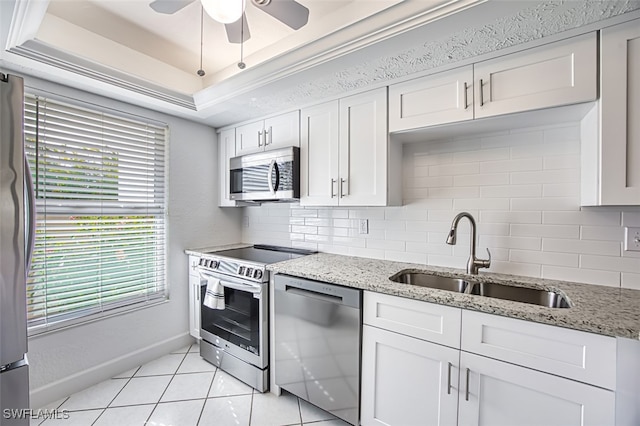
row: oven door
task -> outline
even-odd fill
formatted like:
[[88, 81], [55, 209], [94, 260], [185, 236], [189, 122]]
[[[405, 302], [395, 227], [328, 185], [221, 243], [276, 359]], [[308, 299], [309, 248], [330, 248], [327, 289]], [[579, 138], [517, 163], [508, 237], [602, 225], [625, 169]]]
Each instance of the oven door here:
[[[256, 283], [232, 278], [218, 274], [205, 274], [201, 272], [201, 338], [230, 354], [246, 362], [263, 369], [268, 366], [268, 353], [267, 349], [268, 335], [267, 321], [268, 283]], [[203, 305], [208, 277], [218, 278], [224, 288], [225, 302], [225, 309], [221, 310], [209, 308]]]

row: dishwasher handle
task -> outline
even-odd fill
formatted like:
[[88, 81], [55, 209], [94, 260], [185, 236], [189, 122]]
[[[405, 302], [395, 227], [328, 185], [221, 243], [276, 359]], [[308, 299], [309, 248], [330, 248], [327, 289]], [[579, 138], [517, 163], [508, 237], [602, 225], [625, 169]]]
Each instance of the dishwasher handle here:
[[285, 288], [285, 292], [287, 293], [315, 299], [335, 304], [343, 304], [343, 298], [340, 296], [333, 295], [322, 293], [316, 291], [304, 289], [287, 285]]
[[310, 280], [276, 273], [274, 281], [274, 290], [288, 294], [306, 297], [346, 306], [357, 308], [361, 308], [361, 290], [323, 282]]

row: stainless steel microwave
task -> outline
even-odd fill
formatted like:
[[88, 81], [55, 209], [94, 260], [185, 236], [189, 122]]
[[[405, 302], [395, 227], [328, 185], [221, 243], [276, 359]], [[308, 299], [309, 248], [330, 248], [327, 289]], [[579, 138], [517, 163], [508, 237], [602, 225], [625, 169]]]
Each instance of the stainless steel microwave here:
[[300, 196], [300, 158], [299, 147], [290, 147], [230, 158], [230, 199], [240, 201], [297, 201]]

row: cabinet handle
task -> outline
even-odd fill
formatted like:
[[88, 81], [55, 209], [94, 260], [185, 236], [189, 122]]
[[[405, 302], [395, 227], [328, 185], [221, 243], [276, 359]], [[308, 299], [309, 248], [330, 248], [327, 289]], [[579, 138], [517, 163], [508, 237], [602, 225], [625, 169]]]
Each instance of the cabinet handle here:
[[261, 147], [262, 145], [262, 143], [263, 131], [258, 131], [258, 146]]
[[[273, 142], [272, 130], [272, 126], [270, 126], [268, 131], [269, 132], [265, 131], [265, 146], [267, 145], [271, 145]], [[266, 136], [267, 132], [269, 136], [269, 140], [267, 144], [266, 137]]]
[[470, 395], [469, 388], [470, 370], [468, 367], [466, 370], [466, 383], [465, 400], [468, 401], [469, 401], [469, 393]]
[[451, 394], [451, 377], [452, 363], [450, 362], [448, 362], [448, 377], [447, 394]]
[[331, 179], [331, 187], [330, 191], [331, 195], [331, 198], [333, 198], [337, 195], [334, 192], [334, 188], [337, 181], [336, 179]]
[[340, 181], [340, 198], [344, 198], [345, 194], [346, 196], [344, 189], [344, 185], [346, 181], [346, 179], [341, 178]]
[[468, 86], [467, 82], [464, 82], [464, 109], [467, 110], [468, 108]]
[[480, 104], [481, 108], [484, 104], [483, 93], [483, 79], [481, 79], [479, 80], [480, 90], [480, 94], [479, 92], [480, 98]]

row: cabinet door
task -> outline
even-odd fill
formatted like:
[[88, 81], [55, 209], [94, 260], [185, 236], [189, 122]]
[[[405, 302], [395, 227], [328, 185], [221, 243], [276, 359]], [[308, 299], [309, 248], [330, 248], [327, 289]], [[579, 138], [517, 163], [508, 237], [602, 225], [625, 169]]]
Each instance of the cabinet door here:
[[474, 65], [475, 113], [476, 118], [564, 105], [595, 100], [597, 96], [597, 48], [595, 32], [581, 36], [483, 62]]
[[264, 121], [260, 121], [243, 125], [236, 128], [236, 155], [238, 156], [263, 151], [264, 147], [265, 139], [263, 131]]
[[389, 87], [389, 128], [390, 132], [400, 131], [440, 124], [473, 119], [473, 66], [467, 66], [394, 85]]
[[264, 121], [265, 142], [265, 150], [275, 149], [284, 147], [295, 146], [300, 146], [300, 114], [298, 110], [293, 112], [270, 118]]
[[601, 69], [601, 174], [601, 205], [640, 205], [640, 119], [640, 46], [640, 19], [602, 30]]
[[201, 281], [196, 269], [198, 262], [198, 256], [189, 255], [189, 273], [188, 277], [189, 281], [189, 332], [194, 338], [199, 339], [200, 337], [200, 287]]
[[409, 426], [414, 425], [455, 425], [457, 420], [458, 390], [458, 366], [459, 351], [454, 349], [365, 325], [363, 329], [362, 358], [362, 382], [361, 425]]
[[613, 392], [567, 379], [464, 352], [461, 352], [460, 364], [459, 426], [479, 425], [484, 426], [598, 426], [615, 424], [615, 397]]
[[230, 187], [229, 182], [229, 159], [235, 156], [235, 129], [228, 129], [222, 131], [219, 136], [218, 143], [219, 178], [219, 206], [224, 207], [235, 206], [237, 203], [229, 198]]
[[301, 205], [338, 205], [338, 101], [333, 101], [301, 110], [301, 141], [300, 146], [301, 168]]
[[340, 205], [349, 206], [383, 206], [387, 204], [387, 180], [388, 144], [387, 121], [387, 88], [381, 88], [375, 90], [341, 99], [339, 103], [339, 136], [340, 142], [338, 191]]

